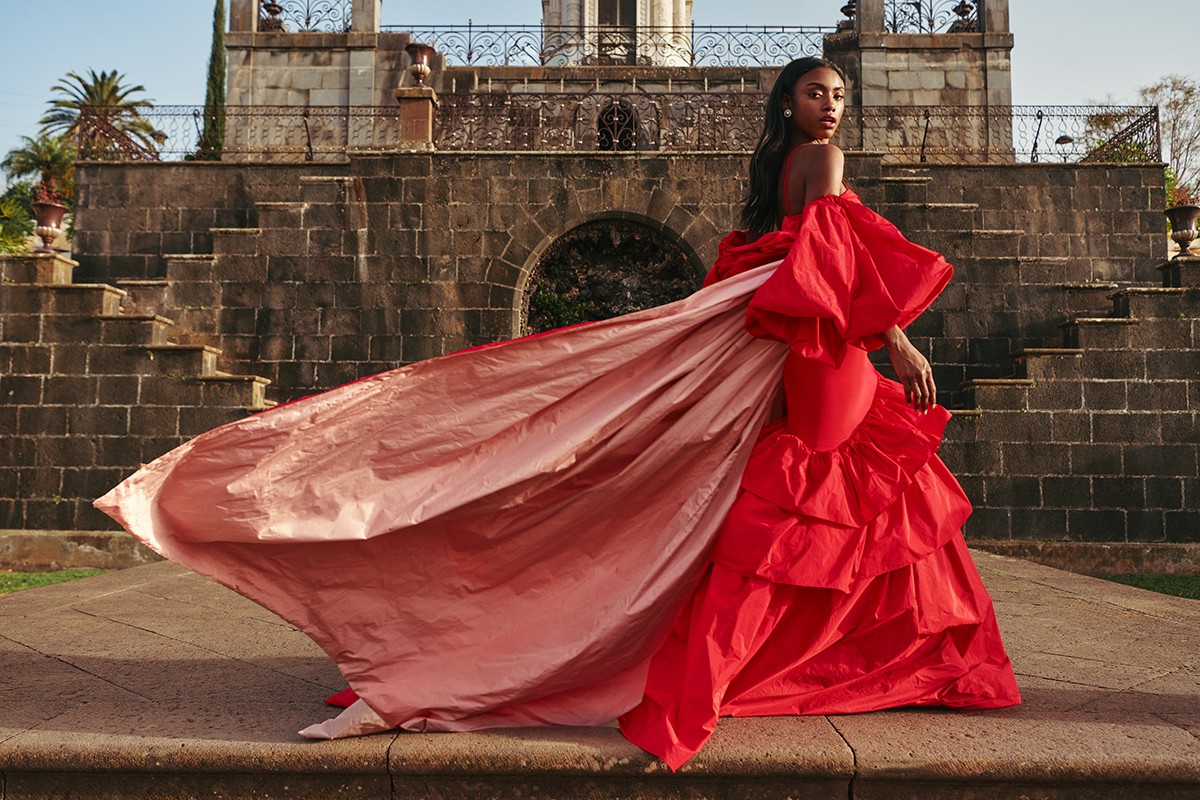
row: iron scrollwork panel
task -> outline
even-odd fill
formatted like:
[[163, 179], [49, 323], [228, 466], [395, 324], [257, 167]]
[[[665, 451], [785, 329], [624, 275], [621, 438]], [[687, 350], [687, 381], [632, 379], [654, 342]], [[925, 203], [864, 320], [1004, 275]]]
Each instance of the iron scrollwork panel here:
[[890, 33], [920, 34], [975, 32], [979, 30], [979, 2], [972, 3], [965, 0], [886, 0], [885, 11], [885, 29]]
[[352, 0], [260, 0], [259, 31], [272, 31], [293, 33], [308, 32], [347, 32], [351, 29], [352, 17]]

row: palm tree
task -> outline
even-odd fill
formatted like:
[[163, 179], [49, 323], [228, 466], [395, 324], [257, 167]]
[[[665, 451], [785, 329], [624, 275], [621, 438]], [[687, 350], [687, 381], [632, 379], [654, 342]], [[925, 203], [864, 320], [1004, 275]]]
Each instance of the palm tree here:
[[133, 96], [146, 90], [142, 85], [124, 86], [125, 76], [114, 70], [110, 72], [89, 70], [87, 79], [72, 71], [51, 90], [66, 96], [50, 102], [51, 110], [40, 119], [42, 133], [58, 133], [73, 137], [81, 137], [91, 146], [99, 145], [104, 150], [125, 149], [130, 146], [152, 153], [156, 152], [157, 140], [162, 136], [143, 114], [153, 108], [153, 101]]
[[0, 167], [12, 178], [37, 177], [43, 194], [52, 201], [71, 198], [73, 191], [73, 174], [76, 152], [73, 140], [67, 134], [53, 135], [42, 133], [36, 139], [22, 135], [20, 146], [9, 151], [0, 163]]

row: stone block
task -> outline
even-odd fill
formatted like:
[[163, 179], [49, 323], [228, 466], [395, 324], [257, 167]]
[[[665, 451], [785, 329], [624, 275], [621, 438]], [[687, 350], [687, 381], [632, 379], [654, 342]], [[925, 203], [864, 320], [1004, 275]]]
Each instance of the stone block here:
[[1168, 510], [1183, 509], [1183, 480], [1175, 477], [1146, 477], [1145, 482], [1145, 507], [1152, 509], [1163, 509]]
[[194, 436], [209, 430], [244, 417], [244, 413], [241, 409], [225, 407], [184, 407], [179, 410], [179, 434], [186, 437]]
[[1164, 512], [1156, 510], [1151, 511], [1135, 509], [1125, 509], [1127, 541], [1143, 542], [1160, 541], [1164, 539]]
[[316, 365], [316, 383], [322, 387], [331, 388], [355, 381], [370, 374], [370, 370], [363, 369], [361, 362], [346, 361], [342, 362], [322, 363]]
[[142, 437], [154, 437], [175, 436], [179, 435], [179, 407], [174, 405], [152, 406], [134, 406], [129, 412], [129, 430], [132, 435]]
[[[1120, 477], [1096, 477], [1092, 479], [1093, 491], [1093, 500], [1090, 505], [1100, 508], [1147, 508], [1144, 480], [1138, 478]], [[1081, 504], [1085, 506], [1090, 504]]]
[[70, 406], [64, 405], [15, 405], [10, 407], [16, 412], [16, 424], [9, 432], [19, 434], [36, 436], [43, 435], [65, 435], [71, 432], [68, 423]]
[[1043, 505], [1040, 478], [1033, 476], [996, 476], [984, 479], [984, 501], [988, 507], [1038, 507]]
[[1122, 449], [1120, 445], [1112, 444], [1073, 444], [1068, 449], [1070, 460], [1070, 469], [1062, 472], [1077, 475], [1120, 475], [1125, 474]]
[[1067, 511], [1059, 509], [1029, 508], [1012, 508], [1010, 511], [1011, 539], [1058, 539], [1063, 537], [1067, 527]]
[[1067, 450], [1057, 445], [1046, 443], [1002, 443], [1001, 448], [1004, 473], [1011, 475], [1026, 475], [1067, 474], [1071, 473], [1069, 456]]
[[1092, 479], [1082, 476], [1045, 476], [1041, 478], [1043, 503], [1046, 507], [1063, 508], [1085, 508], [1091, 506], [1093, 498]]
[[1091, 438], [1090, 418], [1088, 414], [1080, 412], [1063, 411], [1051, 413], [1050, 439], [1055, 442], [1075, 442], [1082, 443], [1089, 442]]
[[1125, 541], [1127, 537], [1127, 529], [1126, 512], [1121, 509], [1075, 509], [1067, 512], [1067, 532], [1071, 540], [1080, 541], [1113, 542]]
[[1187, 443], [1200, 441], [1200, 415], [1193, 412], [1182, 412], [1180, 413], [1165, 413], [1160, 416], [1160, 423], [1163, 443]]
[[1168, 511], [1163, 513], [1164, 527], [1164, 539], [1171, 542], [1195, 542], [1200, 536], [1200, 512], [1192, 510], [1184, 511]]
[[1146, 376], [1152, 379], [1186, 379], [1194, 380], [1196, 376], [1200, 374], [1200, 349], [1177, 349], [1173, 350], [1150, 351], [1145, 353], [1145, 362]]
[[1132, 444], [1123, 446], [1124, 452], [1123, 456], [1126, 475], [1163, 476], [1195, 476], [1197, 472], [1197, 446], [1193, 444], [1167, 444], [1163, 445], [1145, 444]]
[[120, 436], [127, 434], [129, 425], [129, 408], [124, 406], [111, 406], [92, 405], [69, 407], [69, 429], [73, 435]]

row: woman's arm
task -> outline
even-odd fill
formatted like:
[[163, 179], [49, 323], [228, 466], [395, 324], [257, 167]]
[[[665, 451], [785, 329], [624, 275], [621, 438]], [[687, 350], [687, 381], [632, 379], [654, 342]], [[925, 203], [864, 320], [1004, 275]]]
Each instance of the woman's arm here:
[[936, 388], [931, 367], [927, 359], [913, 346], [904, 332], [898, 326], [893, 326], [879, 335], [888, 350], [892, 365], [904, 388], [907, 402], [915, 409], [924, 413], [932, 407], [936, 400]]

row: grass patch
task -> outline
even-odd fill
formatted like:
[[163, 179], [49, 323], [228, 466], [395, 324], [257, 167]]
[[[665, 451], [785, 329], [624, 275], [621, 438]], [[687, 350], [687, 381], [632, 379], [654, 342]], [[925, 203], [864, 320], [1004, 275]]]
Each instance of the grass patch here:
[[69, 569], [49, 572], [0, 572], [0, 595], [26, 589], [75, 580], [81, 578], [92, 577], [106, 571], [98, 569]]
[[1152, 575], [1116, 575], [1104, 577], [1108, 580], [1164, 594], [1191, 599], [1200, 599], [1200, 576]]

